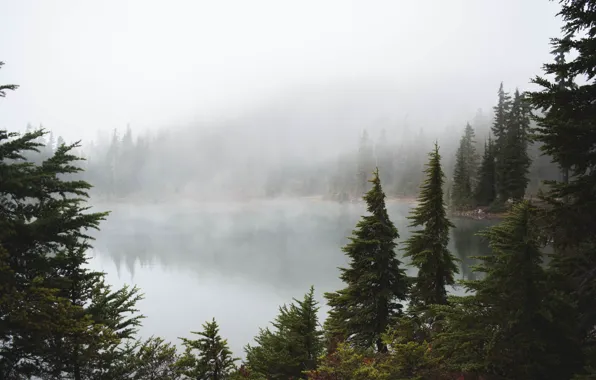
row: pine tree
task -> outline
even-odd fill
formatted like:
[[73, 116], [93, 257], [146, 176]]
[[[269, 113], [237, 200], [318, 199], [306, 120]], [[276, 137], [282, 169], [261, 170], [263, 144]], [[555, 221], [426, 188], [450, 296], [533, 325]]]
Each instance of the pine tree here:
[[456, 162], [454, 172], [453, 188], [451, 195], [452, 204], [457, 209], [462, 209], [469, 208], [473, 203], [473, 191], [476, 187], [476, 181], [478, 161], [478, 155], [476, 151], [476, 147], [475, 134], [473, 129], [468, 122], [466, 126], [464, 134], [460, 141], [460, 145], [456, 154]]
[[515, 201], [523, 199], [529, 181], [528, 176], [531, 161], [528, 155], [528, 132], [530, 120], [530, 111], [522, 95], [516, 90], [510, 112], [508, 114], [505, 146], [501, 147], [501, 157], [503, 160], [501, 167], [505, 174], [501, 183], [502, 193]]
[[[19, 86], [14, 84], [7, 84], [3, 85], [0, 85], [0, 97], [5, 97], [7, 91], [13, 91], [17, 89], [18, 89]], [[1, 61], [0, 62], [0, 70], [5, 63]]]
[[470, 200], [472, 192], [470, 175], [466, 170], [466, 165], [464, 153], [464, 149], [461, 148], [464, 143], [463, 137], [460, 142], [460, 146], [457, 151], [454, 172], [452, 191], [450, 195], [451, 197], [452, 206], [456, 209], [466, 209], [470, 204]]
[[349, 244], [342, 248], [350, 260], [350, 268], [342, 268], [340, 277], [347, 286], [338, 292], [325, 294], [335, 319], [334, 325], [344, 330], [349, 341], [360, 347], [367, 348], [374, 345], [379, 352], [386, 352], [386, 347], [381, 338], [387, 327], [401, 312], [402, 306], [399, 302], [406, 298], [408, 284], [406, 276], [395, 253], [396, 240], [399, 236], [396, 228], [390, 220], [385, 205], [385, 197], [377, 170], [375, 170], [371, 182], [373, 186], [364, 197], [369, 215], [363, 216], [352, 233]]
[[454, 275], [458, 272], [455, 258], [449, 251], [447, 247], [449, 240], [449, 229], [454, 227], [447, 217], [443, 197], [444, 174], [441, 167], [441, 159], [438, 146], [435, 142], [434, 150], [429, 153], [429, 161], [425, 170], [427, 177], [421, 186], [420, 194], [418, 198], [418, 204], [408, 218], [411, 222], [409, 227], [420, 227], [421, 229], [415, 230], [407, 241], [404, 250], [405, 256], [410, 258], [413, 266], [419, 269], [412, 291], [412, 303], [416, 306], [427, 306], [433, 304], [447, 304], [447, 292], [446, 287], [455, 283]]
[[444, 317], [443, 323], [444, 329], [435, 340], [433, 348], [453, 370], [463, 370], [504, 379], [569, 379], [569, 368], [567, 360], [577, 356], [575, 345], [561, 322], [567, 316], [568, 305], [551, 290], [546, 271], [543, 265], [543, 254], [541, 249], [539, 225], [536, 221], [536, 209], [525, 200], [513, 206], [511, 212], [503, 222], [480, 234], [489, 240], [492, 254], [480, 257], [484, 263], [474, 269], [484, 274], [483, 279], [463, 282], [472, 295], [460, 297], [450, 297], [451, 305], [435, 307]]
[[181, 373], [193, 379], [202, 380], [225, 380], [230, 378], [231, 373], [235, 370], [235, 366], [234, 362], [239, 359], [233, 357], [226, 340], [221, 338], [217, 323], [214, 318], [211, 322], [207, 322], [203, 324], [203, 331], [191, 333], [201, 336], [195, 340], [185, 338], [181, 338], [186, 349], [185, 353], [181, 356], [176, 365]]
[[57, 355], [51, 350], [50, 341], [56, 337], [80, 331], [88, 339], [93, 332], [89, 320], [80, 317], [81, 309], [60, 295], [60, 291], [54, 285], [54, 274], [59, 270], [53, 257], [60, 252], [86, 250], [91, 237], [84, 233], [85, 229], [96, 228], [106, 213], [86, 213], [87, 208], [82, 205], [89, 186], [86, 182], [61, 180], [60, 176], [67, 176], [80, 170], [71, 164], [78, 159], [69, 153], [73, 146], [60, 148], [48, 159], [40, 165], [25, 161], [23, 153], [38, 150], [41, 146], [37, 141], [45, 132], [40, 130], [20, 136], [0, 130], [0, 224], [0, 245], [6, 250], [5, 263], [11, 274], [1, 287], [12, 290], [13, 300], [30, 299], [27, 303], [19, 302], [0, 313], [0, 370], [7, 378], [16, 372], [28, 376], [41, 375], [46, 370], [51, 371]]
[[103, 365], [107, 362], [104, 354], [123, 340], [132, 336], [142, 317], [136, 314], [135, 304], [140, 298], [137, 289], [129, 290], [125, 288], [112, 292], [103, 280], [103, 274], [87, 270], [87, 253], [92, 238], [84, 232], [88, 229], [97, 228], [108, 213], [88, 213], [84, 201], [90, 185], [83, 181], [68, 179], [81, 170], [73, 163], [79, 159], [70, 153], [78, 144], [59, 146], [52, 156], [39, 165], [23, 161], [22, 152], [39, 148], [38, 137], [45, 133], [38, 131], [19, 136], [0, 131], [0, 192], [4, 194], [0, 200], [0, 244], [7, 253], [3, 258], [4, 266], [8, 271], [0, 287], [10, 292], [8, 307], [0, 312], [1, 323], [0, 374], [9, 378], [16, 375], [82, 379], [101, 372], [110, 373]]
[[318, 309], [318, 304], [314, 297], [314, 288], [312, 287], [301, 301], [294, 299], [294, 303], [280, 307], [279, 314], [273, 323], [274, 330], [267, 329], [261, 329], [259, 335], [255, 337], [256, 346], [246, 345], [246, 355], [248, 367], [254, 374], [259, 374], [269, 379], [275, 379], [306, 378], [304, 372], [316, 368], [317, 360], [322, 352], [322, 331], [319, 330], [317, 313]]
[[[596, 342], [593, 334], [596, 324], [596, 258], [594, 254], [596, 248], [596, 205], [594, 201], [596, 197], [596, 157], [593, 150], [596, 145], [596, 95], [593, 90], [596, 54], [596, 27], [593, 22], [596, 4], [595, 0], [563, 0], [559, 16], [563, 19], [562, 36], [552, 40], [554, 49], [564, 56], [568, 52], [575, 53], [573, 58], [566, 62], [563, 58], [544, 65], [544, 75], [555, 75], [555, 80], [551, 81], [546, 77], [537, 77], [532, 81], [541, 87], [540, 91], [533, 92], [528, 95], [532, 105], [544, 113], [535, 117], [537, 122], [536, 139], [543, 144], [542, 149], [569, 175], [566, 180], [548, 182], [549, 189], [542, 198], [546, 205], [545, 212], [547, 223], [544, 231], [552, 242], [556, 253], [552, 265], [561, 280], [560, 287], [565, 290], [566, 296], [578, 306], [576, 323], [585, 348], [586, 366], [592, 368], [587, 378], [596, 374], [596, 353], [592, 348]], [[582, 84], [572, 84], [576, 77], [581, 78]]]
[[484, 153], [479, 171], [479, 178], [478, 185], [475, 192], [475, 200], [477, 205], [483, 206], [487, 206], [496, 200], [496, 189], [495, 185], [496, 175], [494, 147], [494, 144], [489, 136], [488, 142], [485, 143]]
[[497, 178], [496, 188], [498, 196], [501, 202], [506, 202], [509, 198], [509, 194], [507, 194], [506, 189], [503, 184], [507, 181], [506, 171], [505, 167], [504, 148], [507, 144], [507, 123], [511, 106], [511, 100], [509, 94], [504, 91], [503, 83], [501, 82], [498, 92], [498, 102], [494, 109], [494, 118], [492, 128], [491, 126], [492, 132], [495, 137], [495, 155]]
[[173, 344], [165, 342], [162, 338], [156, 337], [152, 337], [136, 344], [130, 358], [131, 375], [128, 377], [132, 380], [174, 380], [179, 379], [175, 365], [178, 359], [176, 348]]

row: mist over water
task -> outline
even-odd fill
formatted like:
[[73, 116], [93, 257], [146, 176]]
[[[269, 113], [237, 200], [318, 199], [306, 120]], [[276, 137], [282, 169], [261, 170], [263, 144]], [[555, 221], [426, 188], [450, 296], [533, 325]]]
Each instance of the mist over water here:
[[[327, 311], [322, 293], [342, 288], [338, 267], [348, 264], [341, 247], [348, 242], [347, 238], [365, 211], [363, 203], [342, 203], [305, 199], [279, 199], [245, 202], [177, 202], [152, 204], [113, 203], [96, 205], [97, 210], [112, 210], [111, 214], [97, 233], [91, 266], [96, 269], [106, 271], [108, 281], [114, 285], [137, 284], [146, 295], [138, 307], [147, 317], [140, 332], [144, 336], [157, 335], [172, 341], [200, 329], [203, 322], [215, 317], [221, 325], [222, 334], [228, 338], [235, 355], [244, 356], [243, 346], [252, 341], [259, 327], [266, 327], [276, 315], [280, 305], [291, 302], [292, 297], [299, 298], [313, 285], [321, 305], [320, 316], [322, 321]], [[470, 267], [475, 261], [468, 256], [485, 253], [488, 246], [474, 234], [492, 222], [456, 219], [451, 238], [451, 250], [460, 261], [460, 278], [472, 278]], [[407, 217], [411, 203], [390, 201], [387, 205], [390, 216], [399, 230], [401, 241], [407, 240], [409, 233]], [[408, 273], [413, 276], [416, 272], [408, 267]]]

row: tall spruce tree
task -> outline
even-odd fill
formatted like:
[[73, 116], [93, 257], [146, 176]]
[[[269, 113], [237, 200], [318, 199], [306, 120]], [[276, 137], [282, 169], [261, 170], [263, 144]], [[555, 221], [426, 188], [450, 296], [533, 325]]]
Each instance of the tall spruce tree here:
[[531, 161], [528, 155], [528, 147], [530, 120], [530, 112], [527, 104], [523, 96], [516, 89], [510, 112], [507, 119], [507, 125], [505, 145], [501, 147], [501, 153], [500, 157], [502, 158], [501, 168], [504, 174], [503, 180], [501, 183], [502, 193], [515, 201], [523, 199], [529, 181], [528, 176]]
[[478, 206], [489, 206], [496, 198], [496, 184], [495, 151], [494, 144], [489, 135], [489, 140], [485, 143], [484, 152], [478, 176], [478, 184], [475, 193], [475, 201]]
[[473, 206], [473, 192], [476, 187], [476, 181], [478, 161], [478, 155], [476, 151], [476, 143], [474, 130], [468, 122], [465, 129], [464, 134], [460, 140], [460, 144], [456, 154], [456, 162], [454, 171], [453, 186], [451, 194], [452, 205], [457, 209], [464, 209]]
[[317, 312], [319, 308], [317, 302], [314, 298], [314, 289], [312, 286], [310, 290], [301, 301], [294, 299], [294, 303], [280, 307], [279, 314], [273, 323], [274, 331], [268, 328], [260, 330], [259, 335], [255, 336], [256, 346], [246, 345], [246, 359], [249, 371], [269, 379], [293, 379], [306, 378], [304, 371], [309, 371], [316, 368], [317, 360], [323, 350], [322, 332], [318, 326]]
[[408, 218], [411, 222], [409, 227], [419, 227], [405, 243], [404, 256], [410, 258], [413, 264], [418, 270], [411, 296], [413, 305], [424, 307], [433, 304], [447, 304], [447, 292], [446, 287], [455, 283], [455, 275], [458, 271], [455, 258], [449, 251], [447, 247], [449, 240], [449, 229], [454, 227], [447, 217], [443, 195], [444, 174], [442, 170], [438, 144], [435, 142], [435, 147], [429, 154], [429, 161], [425, 170], [426, 178], [421, 187], [417, 205]]
[[[569, 174], [567, 181], [549, 181], [549, 189], [541, 199], [546, 203], [545, 211], [547, 232], [557, 254], [551, 264], [561, 280], [559, 285], [577, 306], [577, 325], [585, 349], [587, 373], [582, 375], [586, 378], [596, 377], [596, 351], [592, 349], [596, 344], [593, 332], [596, 326], [596, 257], [593, 253], [596, 249], [596, 176], [596, 157], [594, 148], [596, 144], [596, 95], [594, 91], [596, 67], [596, 28], [594, 21], [596, 10], [596, 0], [563, 0], [559, 15], [563, 21], [561, 38], [552, 39], [555, 50], [573, 53], [574, 57], [568, 61], [560, 59], [544, 65], [544, 75], [555, 75], [554, 82], [546, 77], [537, 77], [532, 81], [542, 89], [529, 94], [531, 105], [544, 112], [537, 116], [536, 139], [542, 143], [542, 150]], [[582, 84], [572, 84], [575, 78], [581, 79]]]
[[88, 213], [84, 201], [89, 184], [83, 181], [68, 179], [81, 170], [75, 163], [78, 159], [70, 153], [77, 144], [59, 146], [53, 155], [38, 165], [25, 161], [21, 153], [37, 149], [39, 143], [35, 141], [46, 132], [36, 131], [20, 136], [0, 130], [0, 191], [3, 195], [0, 201], [0, 244], [7, 254], [3, 258], [8, 275], [3, 277], [1, 287], [11, 294], [8, 304], [0, 306], [1, 329], [0, 370], [4, 377], [27, 376], [82, 379], [104, 373], [109, 377], [109, 361], [105, 355], [124, 339], [132, 337], [141, 317], [136, 314], [135, 304], [139, 300], [138, 289], [129, 290], [125, 288], [113, 292], [103, 281], [103, 274], [87, 269], [87, 253], [92, 239], [84, 230], [97, 227], [107, 213]]
[[180, 373], [191, 379], [202, 380], [225, 380], [229, 379], [231, 374], [236, 368], [234, 362], [239, 359], [233, 357], [226, 340], [220, 337], [218, 323], [214, 319], [203, 324], [203, 331], [191, 333], [199, 335], [199, 339], [193, 339], [181, 338], [185, 347], [185, 352], [179, 359], [176, 364]]
[[569, 304], [551, 289], [544, 266], [539, 227], [536, 216], [538, 211], [525, 200], [515, 205], [504, 221], [480, 234], [489, 240], [492, 254], [479, 257], [484, 262], [474, 270], [484, 274], [482, 280], [462, 281], [471, 295], [450, 298], [450, 306], [434, 307], [444, 318], [442, 325], [444, 329], [434, 341], [433, 348], [453, 370], [474, 372], [490, 378], [509, 379], [569, 379], [573, 368], [569, 364], [578, 358], [577, 347], [564, 322], [568, 318]]
[[[91, 185], [74, 177], [82, 170], [77, 163], [81, 160], [72, 153], [78, 144], [57, 146], [48, 157], [42, 157], [39, 151], [45, 147], [44, 130], [30, 131], [21, 136], [0, 129], [0, 288], [2, 292], [0, 299], [0, 378], [12, 379], [38, 377], [49, 379], [63, 379], [101, 378], [102, 373], [109, 374], [104, 354], [119, 344], [122, 339], [132, 335], [140, 317], [131, 314], [138, 299], [137, 290], [130, 291], [125, 288], [112, 293], [103, 281], [103, 274], [88, 270], [86, 252], [91, 246], [92, 237], [85, 231], [97, 228], [108, 213], [90, 213], [85, 203]], [[0, 85], [0, 96], [17, 87]]]
[[506, 188], [503, 184], [507, 181], [507, 174], [505, 166], [504, 148], [507, 144], [507, 125], [511, 104], [511, 99], [509, 94], [504, 91], [503, 83], [501, 82], [498, 92], [498, 102], [494, 109], [494, 117], [493, 124], [491, 128], [493, 135], [495, 138], [495, 155], [497, 179], [496, 185], [498, 198], [502, 202], [509, 200], [509, 194], [507, 194]]
[[396, 228], [389, 218], [385, 204], [385, 195], [382, 189], [378, 170], [374, 170], [371, 181], [372, 187], [364, 197], [369, 215], [363, 216], [352, 233], [350, 241], [343, 249], [350, 260], [349, 268], [342, 268], [340, 277], [347, 286], [338, 292], [324, 294], [332, 310], [333, 326], [344, 331], [348, 341], [359, 347], [368, 348], [374, 345], [379, 352], [384, 352], [387, 348], [381, 338], [387, 327], [401, 313], [402, 305], [400, 301], [407, 299], [408, 281], [395, 252], [396, 240], [399, 236]]

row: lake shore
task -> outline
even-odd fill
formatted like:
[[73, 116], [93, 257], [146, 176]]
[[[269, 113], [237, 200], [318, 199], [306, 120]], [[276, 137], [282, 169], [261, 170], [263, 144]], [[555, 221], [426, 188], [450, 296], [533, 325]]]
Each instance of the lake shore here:
[[491, 213], [479, 208], [480, 209], [461, 211], [450, 211], [450, 216], [458, 218], [463, 218], [475, 220], [498, 220], [502, 219], [506, 216], [506, 212], [500, 213]]
[[[199, 197], [186, 194], [182, 194], [175, 196], [168, 196], [164, 197], [141, 195], [122, 197], [116, 197], [110, 198], [96, 194], [91, 196], [90, 201], [94, 204], [154, 204], [178, 202], [183, 203], [208, 203], [212, 202], [217, 203], [225, 202], [244, 203], [283, 200], [299, 200], [317, 202], [327, 202], [353, 204], [363, 203], [363, 199], [349, 199], [342, 202], [333, 197], [323, 195], [301, 196], [279, 196], [275, 197], [255, 196], [217, 196]], [[414, 205], [418, 200], [414, 197], [399, 197], [389, 196], [385, 199], [387, 203], [406, 203]]]

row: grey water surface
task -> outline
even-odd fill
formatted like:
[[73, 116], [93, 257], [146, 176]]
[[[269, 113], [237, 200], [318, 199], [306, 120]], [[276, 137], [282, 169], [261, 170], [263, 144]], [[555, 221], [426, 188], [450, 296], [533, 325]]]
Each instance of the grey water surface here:
[[[215, 317], [220, 324], [222, 333], [237, 356], [244, 356], [243, 348], [258, 332], [259, 327], [266, 327], [277, 313], [279, 306], [303, 295], [313, 285], [321, 306], [320, 315], [323, 319], [327, 310], [322, 293], [338, 289], [342, 286], [337, 268], [348, 263], [341, 249], [365, 209], [363, 204], [340, 203], [306, 199], [274, 200], [242, 202], [182, 202], [163, 204], [99, 204], [96, 209], [113, 211], [96, 235], [90, 266], [105, 271], [109, 282], [115, 285], [137, 284], [146, 296], [139, 305], [141, 312], [147, 316], [140, 331], [142, 337], [157, 335], [178, 343], [178, 337], [200, 330], [203, 322]], [[475, 234], [492, 222], [456, 219], [450, 242], [451, 251], [460, 261], [459, 278], [474, 278], [470, 267], [475, 261], [469, 257], [487, 253], [487, 244]], [[411, 204], [404, 202], [389, 202], [388, 211], [400, 234], [400, 243], [409, 237], [407, 217]], [[414, 275], [415, 271], [408, 267], [409, 274]], [[453, 291], [459, 293], [464, 291], [460, 288]]]

